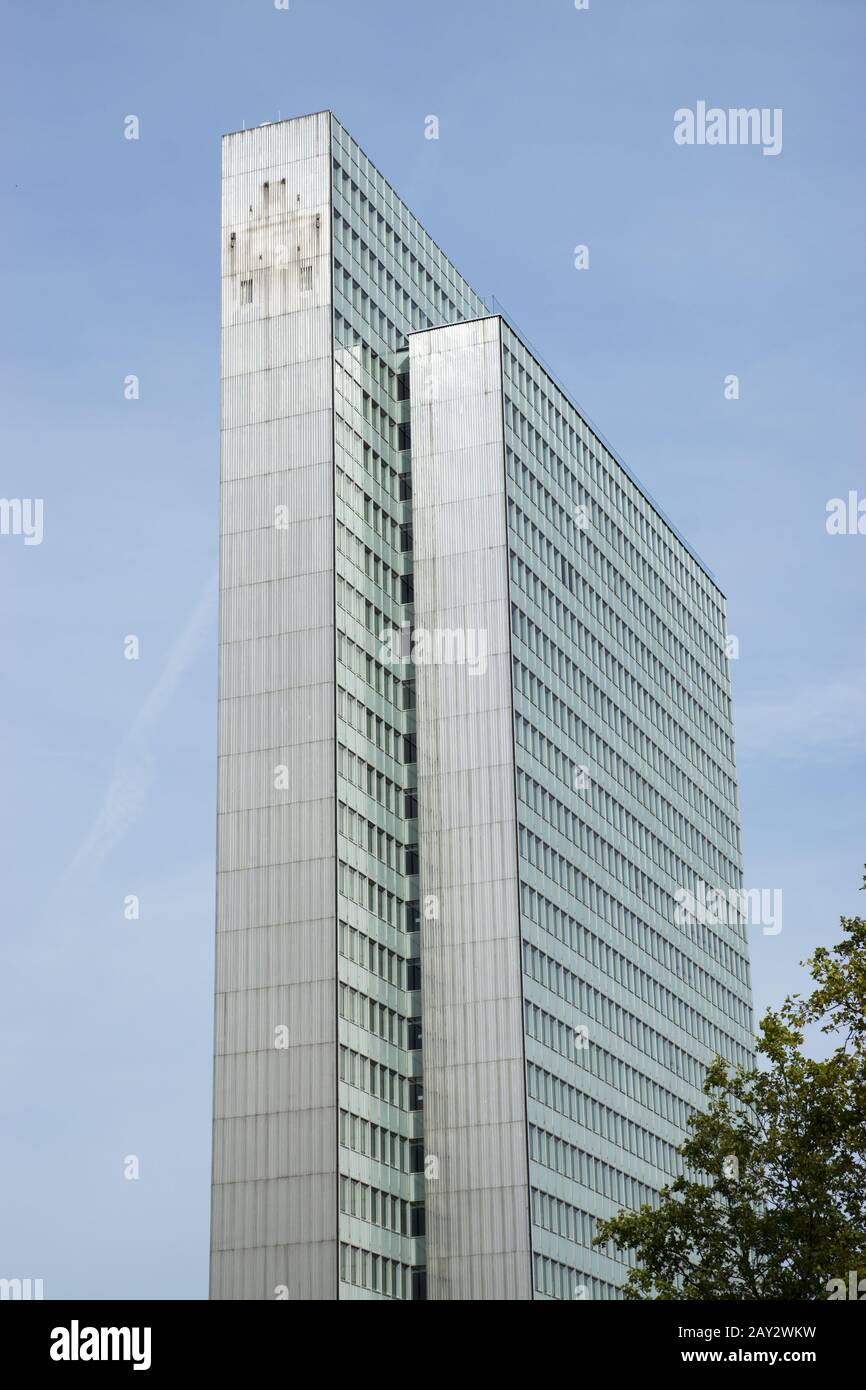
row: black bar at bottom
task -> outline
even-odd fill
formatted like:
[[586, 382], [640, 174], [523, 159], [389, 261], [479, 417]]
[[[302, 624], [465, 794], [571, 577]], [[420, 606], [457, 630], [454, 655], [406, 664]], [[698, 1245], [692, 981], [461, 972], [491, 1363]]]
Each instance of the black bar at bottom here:
[[[327, 1304], [317, 1315], [308, 1305], [288, 1302], [88, 1302], [84, 1301], [0, 1302], [4, 1360], [20, 1357], [21, 1367], [64, 1376], [77, 1371], [93, 1376], [102, 1368], [143, 1377], [212, 1370], [222, 1380], [233, 1373], [264, 1374], [267, 1366], [306, 1379], [339, 1375], [339, 1348], [346, 1350], [346, 1374], [350, 1376], [361, 1346], [375, 1347], [378, 1330], [367, 1305], [357, 1334], [353, 1325], [363, 1308], [353, 1301], [337, 1309]], [[593, 1374], [637, 1371], [643, 1376], [676, 1368], [699, 1375], [713, 1365], [729, 1370], [759, 1368], [770, 1375], [795, 1367], [810, 1368], [826, 1380], [828, 1373], [859, 1362], [865, 1316], [847, 1304], [858, 1299], [811, 1303], [577, 1302], [516, 1325], [517, 1309], [509, 1315], [509, 1336], [495, 1335], [503, 1306], [476, 1304], [461, 1341], [458, 1370], [465, 1371], [476, 1357], [485, 1368], [485, 1380], [517, 1336], [523, 1360], [538, 1361], [539, 1372], [551, 1373], [551, 1356]], [[426, 1305], [421, 1327], [416, 1319], [401, 1327], [383, 1312], [382, 1335], [406, 1353], [397, 1359], [411, 1376], [425, 1336], [439, 1334], [438, 1317], [449, 1320], [456, 1313]], [[319, 1316], [329, 1323], [324, 1343], [320, 1344]], [[430, 1373], [429, 1348], [424, 1353], [424, 1373]], [[485, 1317], [493, 1317], [492, 1338]]]

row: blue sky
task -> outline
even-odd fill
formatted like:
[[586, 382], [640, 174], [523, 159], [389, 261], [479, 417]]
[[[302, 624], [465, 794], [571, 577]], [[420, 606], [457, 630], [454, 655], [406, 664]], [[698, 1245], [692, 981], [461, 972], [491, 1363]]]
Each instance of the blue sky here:
[[[864, 536], [826, 534], [826, 501], [865, 489], [863, 388], [864, 192], [862, 61], [866, 12], [859, 0], [593, 0], [583, 13], [569, 0], [438, 0], [295, 0], [282, 12], [269, 0], [94, 0], [5, 8], [2, 213], [2, 495], [45, 499], [43, 544], [0, 535], [0, 609], [3, 625], [3, 916], [0, 1016], [2, 1046], [0, 1276], [44, 1278], [46, 1296], [197, 1298], [206, 1295], [210, 1148], [218, 459], [218, 181], [221, 132], [332, 107], [479, 292], [495, 296], [707, 562], [729, 597], [729, 629], [740, 641], [734, 684], [747, 886], [783, 889], [783, 933], [751, 938], [757, 1010], [805, 981], [797, 962], [818, 943], [836, 939], [838, 914], [862, 910], [864, 734]], [[697, 104], [783, 109], [783, 151], [774, 158], [753, 147], [677, 147], [672, 113]], [[122, 138], [126, 115], [140, 117], [140, 141]], [[126, 895], [140, 896], [140, 920], [123, 919]], [[574, 245], [589, 246], [589, 270], [574, 270]], [[140, 377], [140, 400], [123, 399], [127, 374]], [[140, 638], [140, 660], [123, 659], [126, 635]], [[724, 399], [724, 378], [739, 375], [740, 400]], [[140, 1180], [124, 1181], [124, 1157], [139, 1158]], [[423, 138], [428, 114], [440, 118], [439, 141]]]

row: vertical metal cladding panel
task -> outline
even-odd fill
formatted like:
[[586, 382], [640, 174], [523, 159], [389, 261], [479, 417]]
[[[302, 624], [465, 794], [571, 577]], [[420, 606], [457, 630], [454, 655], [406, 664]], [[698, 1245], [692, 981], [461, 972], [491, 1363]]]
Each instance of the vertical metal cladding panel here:
[[[419, 826], [422, 920], [428, 1296], [436, 1300], [531, 1299], [522, 998], [520, 957], [501, 365], [500, 320], [488, 318], [412, 334], [410, 352], [416, 631], [422, 628], [439, 659], [417, 664]], [[462, 639], [467, 661], [455, 660]]]
[[330, 121], [324, 114], [228, 135], [223, 141], [220, 711], [211, 1298], [272, 1300], [283, 1285], [292, 1299], [334, 1299], [336, 1291], [334, 569]]

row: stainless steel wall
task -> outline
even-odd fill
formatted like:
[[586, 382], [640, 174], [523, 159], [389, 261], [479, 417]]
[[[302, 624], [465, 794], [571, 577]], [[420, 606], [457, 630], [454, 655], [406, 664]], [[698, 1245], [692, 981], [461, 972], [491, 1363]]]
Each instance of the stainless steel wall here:
[[486, 669], [473, 673], [468, 663], [417, 664], [419, 834], [422, 905], [421, 952], [423, 985], [428, 1297], [435, 1300], [531, 1299], [522, 1000], [515, 817], [514, 758], [505, 498], [500, 320], [491, 318], [415, 333], [410, 339], [410, 366], [416, 631], [486, 635]]
[[323, 1299], [336, 1297], [336, 1262], [334, 558], [330, 120], [325, 113], [226, 136], [223, 144], [222, 290], [221, 577], [218, 849], [211, 1297], [221, 1299]]

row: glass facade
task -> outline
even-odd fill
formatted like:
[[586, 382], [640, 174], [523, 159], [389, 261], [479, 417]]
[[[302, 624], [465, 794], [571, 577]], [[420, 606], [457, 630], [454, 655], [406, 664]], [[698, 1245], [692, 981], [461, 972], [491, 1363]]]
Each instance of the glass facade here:
[[382, 661], [382, 632], [404, 632], [412, 623], [412, 521], [408, 381], [408, 333], [431, 326], [476, 317], [485, 307], [336, 119], [332, 118], [336, 540], [339, 1163], [340, 1297], [423, 1299], [426, 1288], [424, 1231], [423, 1108], [414, 683], [412, 667]]
[[743, 925], [678, 925], [677, 893], [684, 889], [699, 899], [701, 883], [727, 891], [741, 888], [742, 867], [723, 598], [716, 585], [515, 334], [504, 324], [502, 337], [521, 919], [523, 962], [534, 1290], [537, 1298], [614, 1298], [623, 1274], [622, 1257], [592, 1248], [595, 1220], [650, 1201], [679, 1171], [676, 1151], [689, 1115], [700, 1103], [703, 1067], [715, 1053], [744, 1064], [751, 1054], [751, 1001], [748, 957]]

